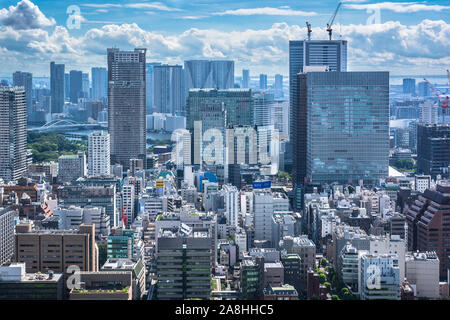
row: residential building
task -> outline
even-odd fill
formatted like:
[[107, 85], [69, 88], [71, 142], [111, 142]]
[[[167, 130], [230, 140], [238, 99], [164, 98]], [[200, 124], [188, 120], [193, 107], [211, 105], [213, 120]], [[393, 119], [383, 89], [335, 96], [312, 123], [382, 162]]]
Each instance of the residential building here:
[[186, 74], [186, 92], [193, 88], [206, 89], [204, 88], [226, 89], [234, 88], [234, 61], [220, 60], [189, 60], [184, 62], [184, 67]]
[[32, 74], [33, 73], [16, 71], [13, 75], [13, 86], [16, 87], [24, 87], [25, 92], [26, 108], [26, 113], [28, 119], [30, 116], [33, 112], [33, 101], [32, 97], [33, 83], [33, 78]]
[[110, 136], [108, 133], [101, 131], [94, 131], [89, 135], [88, 140], [88, 176], [96, 176], [109, 175], [111, 170], [110, 167]]
[[412, 252], [406, 256], [406, 277], [409, 284], [414, 288], [415, 296], [419, 298], [438, 299], [440, 298], [439, 281], [440, 280], [439, 273], [439, 259], [435, 252]]
[[0, 207], [0, 265], [9, 261], [10, 261], [14, 254], [14, 219], [16, 211], [9, 207]]
[[69, 183], [73, 182], [79, 178], [83, 177], [87, 174], [86, 157], [85, 152], [78, 152], [77, 155], [61, 155], [58, 159], [58, 182], [61, 184], [68, 182]]

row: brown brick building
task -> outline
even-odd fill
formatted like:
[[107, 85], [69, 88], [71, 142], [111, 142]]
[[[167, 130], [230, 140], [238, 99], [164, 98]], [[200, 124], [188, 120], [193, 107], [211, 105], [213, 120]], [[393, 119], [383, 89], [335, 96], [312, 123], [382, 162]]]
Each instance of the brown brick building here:
[[440, 265], [440, 277], [447, 277], [448, 259], [450, 255], [450, 185], [437, 185], [435, 190], [428, 189], [421, 195], [414, 202], [409, 208], [407, 212], [406, 218], [408, 226], [408, 249], [411, 251], [435, 251], [439, 257]]

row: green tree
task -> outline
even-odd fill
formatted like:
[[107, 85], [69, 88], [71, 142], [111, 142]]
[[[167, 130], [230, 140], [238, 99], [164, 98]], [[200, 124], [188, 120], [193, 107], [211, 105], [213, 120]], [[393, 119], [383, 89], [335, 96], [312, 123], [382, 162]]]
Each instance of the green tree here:
[[322, 257], [321, 261], [321, 265], [323, 268], [327, 267], [328, 263], [327, 259], [324, 257]]
[[338, 295], [334, 294], [335, 295], [332, 295], [331, 299], [334, 300], [341, 300]]

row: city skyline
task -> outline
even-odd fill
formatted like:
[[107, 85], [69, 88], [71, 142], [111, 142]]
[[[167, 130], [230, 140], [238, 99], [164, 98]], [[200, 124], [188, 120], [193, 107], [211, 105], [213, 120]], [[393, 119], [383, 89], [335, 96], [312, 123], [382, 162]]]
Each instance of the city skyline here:
[[[312, 24], [312, 39], [327, 39], [326, 24], [336, 7], [338, 1], [324, 1], [319, 4], [299, 4], [264, 1], [256, 3], [249, 1], [237, 4], [233, 1], [225, 4], [216, 3], [208, 6], [202, 1], [185, 2], [179, 1], [152, 2], [130, 1], [114, 4], [103, 1], [82, 2], [72, 11], [65, 5], [47, 1], [34, 1], [24, 0], [17, 4], [13, 2], [0, 11], [0, 46], [6, 50], [0, 61], [11, 61], [0, 76], [6, 76], [18, 70], [32, 72], [34, 76], [48, 75], [47, 60], [70, 65], [71, 69], [87, 72], [93, 66], [106, 66], [104, 55], [107, 48], [116, 46], [126, 50], [136, 47], [148, 47], [147, 61], [158, 61], [170, 64], [182, 64], [185, 59], [208, 59], [235, 60], [237, 71], [252, 66], [251, 73], [287, 74], [287, 40], [307, 39], [306, 20]], [[344, 1], [334, 24], [334, 39], [346, 39], [349, 43], [349, 71], [390, 71], [392, 75], [406, 74], [441, 74], [450, 59], [445, 53], [449, 51], [448, 35], [450, 26], [444, 17], [450, 8], [437, 1], [417, 2]]]

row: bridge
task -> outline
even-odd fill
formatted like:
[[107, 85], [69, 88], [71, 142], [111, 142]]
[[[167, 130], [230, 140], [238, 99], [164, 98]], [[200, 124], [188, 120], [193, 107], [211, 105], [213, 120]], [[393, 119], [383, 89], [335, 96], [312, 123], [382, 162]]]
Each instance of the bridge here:
[[82, 130], [107, 130], [107, 123], [82, 123], [67, 119], [57, 119], [49, 122], [40, 127], [33, 128], [29, 128], [28, 131], [39, 132], [66, 132]]

